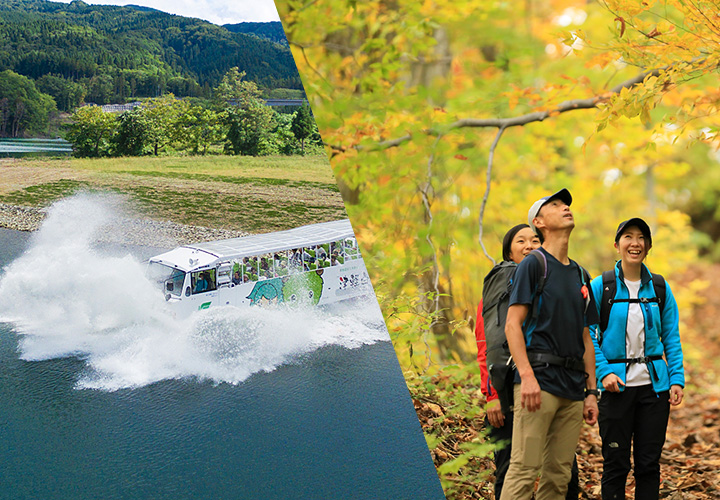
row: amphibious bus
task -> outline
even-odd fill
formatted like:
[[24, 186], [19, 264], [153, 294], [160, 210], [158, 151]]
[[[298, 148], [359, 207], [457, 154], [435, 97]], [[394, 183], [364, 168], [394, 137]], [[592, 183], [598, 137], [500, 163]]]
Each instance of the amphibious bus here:
[[164, 291], [166, 300], [184, 314], [221, 305], [246, 306], [288, 303], [323, 305], [372, 293], [372, 287], [348, 219], [309, 225], [288, 230], [204, 243], [185, 245], [149, 259], [148, 274]]

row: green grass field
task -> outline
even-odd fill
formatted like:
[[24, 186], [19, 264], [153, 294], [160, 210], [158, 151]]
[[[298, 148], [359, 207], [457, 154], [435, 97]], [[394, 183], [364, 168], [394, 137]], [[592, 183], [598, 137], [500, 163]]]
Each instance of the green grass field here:
[[326, 157], [261, 157], [213, 156], [203, 157], [167, 156], [100, 159], [51, 159], [7, 160], [0, 163], [0, 202], [19, 205], [44, 207], [59, 199], [80, 191], [113, 192], [127, 195], [133, 208], [144, 216], [186, 224], [241, 230], [255, 233], [284, 229], [310, 223], [345, 218], [344, 206]]

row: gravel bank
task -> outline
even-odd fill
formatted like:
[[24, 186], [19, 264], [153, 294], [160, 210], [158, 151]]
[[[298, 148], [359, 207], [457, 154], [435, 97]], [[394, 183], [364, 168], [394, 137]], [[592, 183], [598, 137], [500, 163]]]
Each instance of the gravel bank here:
[[[100, 241], [134, 245], [156, 247], [173, 247], [185, 244], [226, 239], [249, 235], [245, 232], [185, 225], [167, 221], [158, 221], [147, 219], [133, 219], [123, 218], [118, 223], [103, 229]], [[46, 215], [42, 209], [0, 203], [0, 227], [22, 231], [35, 231], [39, 229]]]

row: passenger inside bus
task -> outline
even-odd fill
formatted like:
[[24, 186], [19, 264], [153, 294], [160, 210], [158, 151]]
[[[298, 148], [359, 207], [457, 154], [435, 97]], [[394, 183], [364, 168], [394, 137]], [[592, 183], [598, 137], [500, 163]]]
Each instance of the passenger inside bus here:
[[216, 284], [214, 278], [215, 270], [210, 270], [208, 271], [201, 271], [193, 274], [192, 278], [194, 282], [193, 287], [193, 294], [205, 292], [212, 291], [216, 289]]
[[195, 287], [193, 291], [193, 293], [199, 293], [207, 291], [209, 287], [209, 284], [207, 279], [205, 273], [201, 273], [195, 283]]

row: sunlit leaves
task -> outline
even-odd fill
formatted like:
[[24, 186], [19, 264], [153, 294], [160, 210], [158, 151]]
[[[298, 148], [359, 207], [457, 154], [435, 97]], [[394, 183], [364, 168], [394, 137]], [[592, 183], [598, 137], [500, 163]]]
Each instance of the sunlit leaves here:
[[[421, 357], [438, 359], [426, 303], [448, 297], [438, 314], [450, 317], [447, 333], [460, 349], [474, 350], [467, 319], [473, 318], [483, 278], [492, 265], [477, 242], [480, 205], [489, 188], [482, 241], [493, 258], [499, 258], [501, 239], [506, 229], [526, 219], [529, 202], [563, 185], [573, 191], [578, 225], [573, 237], [573, 256], [597, 273], [614, 261], [611, 236], [618, 222], [629, 213], [655, 219], [661, 228], [666, 222], [659, 214], [673, 214], [678, 180], [671, 172], [687, 170], [678, 150], [685, 150], [697, 136], [698, 114], [711, 112], [715, 93], [694, 91], [688, 83], [703, 82], [703, 75], [718, 58], [712, 50], [702, 62], [684, 56], [701, 46], [686, 37], [697, 19], [682, 18], [678, 3], [611, 2], [608, 7], [572, 0], [532, 3], [533, 11], [524, 11], [526, 5], [472, 0], [412, 2], [321, 0], [306, 5], [292, 1], [278, 3], [324, 141], [330, 146], [333, 171], [357, 201], [347, 206], [388, 319], [388, 325], [404, 364], [427, 368]], [[489, 187], [486, 178], [489, 149], [498, 131], [491, 129], [449, 129], [450, 124], [465, 118], [505, 118], [535, 111], [550, 111], [563, 101], [598, 97], [598, 110], [551, 115], [543, 122], [505, 131], [496, 151]], [[663, 68], [640, 83], [614, 94], [607, 90], [645, 70]], [[438, 290], [427, 280], [437, 268]], [[674, 255], [675, 249], [656, 249], [657, 254]], [[689, 254], [678, 252], [677, 262], [686, 262]], [[705, 141], [712, 136], [712, 127], [702, 133]]]

